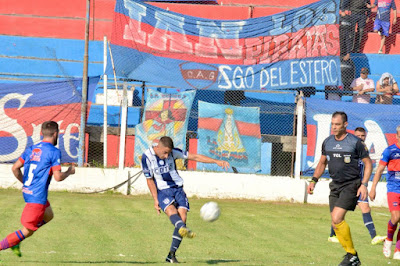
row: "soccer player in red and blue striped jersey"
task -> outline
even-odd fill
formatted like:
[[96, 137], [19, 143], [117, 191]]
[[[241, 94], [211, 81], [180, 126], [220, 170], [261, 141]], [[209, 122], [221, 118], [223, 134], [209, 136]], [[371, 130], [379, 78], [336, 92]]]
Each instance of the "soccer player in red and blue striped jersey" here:
[[[12, 167], [12, 171], [16, 178], [23, 184], [22, 192], [26, 204], [21, 217], [22, 228], [10, 234], [0, 242], [0, 250], [11, 248], [17, 256], [22, 256], [19, 247], [19, 243], [34, 233], [37, 229], [50, 221], [54, 216], [52, 209], [48, 200], [48, 189], [52, 175], [56, 181], [61, 181], [65, 179], [70, 175], [75, 173], [75, 169], [73, 165], [69, 167], [66, 172], [61, 172], [61, 167], [60, 163], [61, 157], [61, 153], [59, 149], [54, 146], [57, 144], [59, 130], [57, 122], [52, 121], [47, 121], [42, 124], [41, 131], [44, 139], [39, 143], [28, 148], [14, 164]], [[21, 170], [22, 166], [24, 169], [24, 175]]]
[[[388, 258], [391, 254], [391, 248], [394, 234], [397, 228], [397, 226], [400, 220], [400, 125], [396, 129], [396, 133], [397, 143], [394, 144], [386, 148], [382, 154], [379, 164], [374, 177], [372, 187], [369, 195], [371, 200], [374, 200], [376, 196], [376, 188], [377, 184], [380, 179], [385, 167], [387, 167], [387, 197], [389, 210], [391, 213], [391, 218], [388, 223], [387, 237], [384, 243], [383, 252], [384, 256]], [[398, 231], [395, 252], [393, 258], [400, 260], [400, 231]]]

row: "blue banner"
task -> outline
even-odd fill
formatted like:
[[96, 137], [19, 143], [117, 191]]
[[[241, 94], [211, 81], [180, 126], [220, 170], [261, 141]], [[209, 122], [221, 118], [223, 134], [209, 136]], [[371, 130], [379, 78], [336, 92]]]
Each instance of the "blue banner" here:
[[[232, 167], [241, 168], [241, 172], [258, 172], [261, 168], [260, 164], [261, 152], [261, 144], [260, 121], [259, 122], [260, 110], [258, 107], [239, 107], [227, 105], [223, 105], [215, 104], [199, 101], [199, 108], [198, 131], [199, 145], [198, 152], [212, 158], [228, 161]], [[197, 169], [209, 169], [216, 166], [210, 165], [199, 163]]]
[[348, 117], [348, 132], [353, 133], [355, 128], [362, 127], [366, 129], [367, 135], [365, 143], [369, 149], [371, 159], [376, 163], [379, 159], [384, 149], [388, 146], [396, 142], [396, 128], [400, 123], [400, 116], [391, 114], [400, 114], [400, 106], [396, 105], [372, 104], [364, 104], [349, 102], [331, 101], [316, 99], [312, 99], [308, 98], [306, 102], [307, 140], [307, 159], [304, 165], [305, 174], [312, 174], [320, 158], [322, 142], [331, 134], [331, 120], [332, 114], [336, 111], [344, 111]]
[[[0, 153], [0, 162], [13, 162], [30, 146], [41, 141], [41, 126], [43, 122], [51, 120], [56, 121], [59, 125], [60, 131], [59, 135], [58, 148], [61, 150], [62, 156], [61, 162], [78, 162], [79, 135], [81, 116], [82, 86], [82, 79], [65, 80], [48, 82], [28, 83], [14, 83], [0, 84], [0, 146], [2, 147]], [[100, 77], [94, 77], [88, 79], [88, 99], [91, 99], [95, 88]]]
[[142, 120], [143, 122], [135, 127], [135, 144], [134, 155], [135, 164], [139, 165], [143, 153], [162, 136], [168, 136], [172, 138], [174, 142], [174, 146], [183, 150], [186, 150], [186, 134], [189, 115], [196, 91], [188, 91], [175, 94], [167, 94], [148, 89], [147, 92], [146, 104]]
[[172, 12], [135, 0], [117, 0], [116, 4], [111, 44], [117, 75], [144, 81], [187, 89], [244, 90], [260, 90], [279, 89], [323, 85], [337, 85], [341, 83], [339, 54], [340, 50], [339, 39], [338, 12], [339, 0], [322, 0], [303, 7], [290, 10], [286, 12], [270, 16], [244, 20], [212, 20], [193, 17]]

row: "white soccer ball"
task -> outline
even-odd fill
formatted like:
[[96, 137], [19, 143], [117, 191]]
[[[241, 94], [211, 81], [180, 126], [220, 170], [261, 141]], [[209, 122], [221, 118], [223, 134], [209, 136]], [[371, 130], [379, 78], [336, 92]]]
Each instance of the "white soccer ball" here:
[[212, 222], [218, 219], [220, 215], [220, 209], [217, 203], [215, 202], [208, 202], [201, 207], [200, 211], [200, 215], [203, 220], [208, 222]]

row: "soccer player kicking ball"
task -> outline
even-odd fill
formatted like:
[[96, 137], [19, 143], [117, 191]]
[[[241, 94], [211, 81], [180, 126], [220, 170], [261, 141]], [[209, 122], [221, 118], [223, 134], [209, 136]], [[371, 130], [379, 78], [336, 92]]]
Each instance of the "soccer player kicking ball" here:
[[[38, 144], [32, 146], [25, 151], [12, 167], [12, 171], [15, 176], [23, 185], [22, 192], [26, 204], [21, 217], [22, 229], [21, 229], [10, 234], [0, 242], [0, 250], [11, 248], [16, 255], [21, 257], [21, 252], [19, 246], [20, 242], [34, 234], [37, 229], [52, 220], [54, 216], [52, 209], [48, 200], [48, 188], [53, 174], [55, 181], [61, 181], [65, 179], [70, 175], [75, 173], [75, 169], [73, 165], [69, 167], [66, 172], [61, 172], [60, 160], [61, 158], [61, 153], [59, 149], [54, 146], [57, 144], [59, 130], [57, 122], [51, 121], [47, 121], [42, 124], [41, 132], [43, 136], [43, 140]], [[20, 170], [24, 166], [24, 175]]]
[[189, 154], [188, 152], [175, 148], [172, 139], [166, 136], [161, 137], [157, 146], [151, 147], [143, 153], [141, 163], [144, 175], [147, 179], [147, 184], [154, 200], [154, 207], [159, 215], [161, 208], [167, 214], [174, 228], [172, 239], [172, 243], [166, 261], [172, 263], [178, 263], [175, 254], [180, 245], [183, 237], [191, 238], [195, 237], [195, 233], [186, 227], [187, 212], [189, 211], [189, 203], [186, 195], [183, 189], [183, 180], [178, 174], [175, 163], [175, 159], [187, 159], [205, 163], [214, 163], [225, 169], [229, 168], [229, 163], [225, 161], [213, 159], [204, 155], [194, 154]]
[[[361, 265], [358, 255], [354, 247], [349, 226], [345, 220], [346, 211], [354, 211], [360, 195], [362, 200], [365, 200], [368, 192], [367, 187], [372, 170], [372, 165], [367, 148], [361, 139], [345, 131], [348, 124], [346, 112], [336, 112], [332, 114], [331, 125], [332, 135], [325, 139], [322, 145], [322, 154], [314, 173], [314, 176], [307, 189], [308, 194], [312, 194], [316, 184], [328, 165], [329, 173], [331, 177], [329, 201], [332, 224], [337, 237], [347, 253], [342, 262], [338, 265], [349, 265], [356, 266]], [[364, 167], [364, 174], [361, 182], [360, 178], [359, 159], [363, 161]]]
[[[391, 212], [391, 217], [388, 223], [387, 230], [387, 237], [384, 243], [383, 249], [383, 253], [385, 257], [389, 258], [391, 254], [391, 250], [394, 233], [396, 232], [397, 226], [400, 220], [400, 207], [399, 203], [400, 199], [400, 126], [396, 128], [397, 134], [396, 132], [397, 143], [394, 144], [386, 148], [383, 152], [373, 180], [372, 186], [369, 195], [371, 200], [374, 200], [376, 196], [376, 187], [386, 166], [387, 166], [387, 198], [390, 214]], [[400, 260], [400, 231], [397, 232], [397, 240], [393, 259]]]

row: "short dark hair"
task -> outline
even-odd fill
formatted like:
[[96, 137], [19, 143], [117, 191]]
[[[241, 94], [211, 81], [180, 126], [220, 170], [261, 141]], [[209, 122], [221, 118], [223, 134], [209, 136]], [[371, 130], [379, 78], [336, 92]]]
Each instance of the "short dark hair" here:
[[160, 138], [159, 143], [160, 143], [165, 147], [172, 149], [174, 148], [174, 144], [172, 139], [171, 138], [167, 136], [164, 136]]
[[42, 135], [45, 137], [51, 137], [54, 133], [59, 131], [59, 128], [57, 123], [53, 121], [47, 121], [43, 123], [41, 129]]
[[357, 129], [356, 127], [354, 131], [357, 131], [365, 133], [367, 131], [362, 127], [357, 127]]
[[337, 116], [341, 116], [341, 117], [343, 121], [343, 122], [347, 122], [348, 121], [347, 118], [347, 114], [345, 112], [339, 111], [337, 111], [332, 114], [332, 118], [336, 117]]

